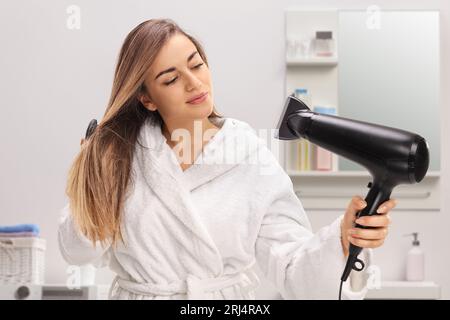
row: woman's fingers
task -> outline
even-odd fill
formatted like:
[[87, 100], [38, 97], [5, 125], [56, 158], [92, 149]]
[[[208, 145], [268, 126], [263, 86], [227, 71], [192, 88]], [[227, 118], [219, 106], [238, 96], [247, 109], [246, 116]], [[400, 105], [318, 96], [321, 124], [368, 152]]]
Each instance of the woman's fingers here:
[[377, 215], [367, 216], [361, 217], [355, 220], [355, 224], [356, 223], [360, 225], [372, 227], [386, 227], [390, 225], [391, 223], [391, 219], [389, 215], [388, 214], [384, 214], [382, 215]]
[[397, 202], [395, 199], [391, 199], [381, 204], [377, 210], [378, 215], [366, 216], [361, 217], [355, 220], [355, 223], [365, 226], [376, 227], [387, 227], [391, 222], [391, 218], [389, 215], [390, 210], [396, 207]]
[[352, 210], [356, 212], [361, 210], [362, 209], [367, 205], [365, 201], [362, 197], [358, 196], [354, 196], [349, 206], [351, 209]]
[[396, 199], [391, 199], [381, 204], [377, 210], [377, 213], [384, 214], [388, 212], [394, 208], [395, 208], [397, 203]]
[[[354, 245], [363, 248], [374, 248], [379, 247], [383, 244], [388, 233], [388, 227], [391, 223], [391, 218], [389, 215], [390, 210], [396, 207], [397, 202], [395, 199], [391, 199], [381, 204], [377, 209], [377, 215], [365, 216], [356, 219], [352, 219], [356, 224], [373, 228], [369, 229], [357, 228], [349, 228], [347, 234], [347, 240]], [[354, 196], [347, 210], [347, 219], [351, 218], [353, 214], [363, 209], [366, 205], [365, 201], [360, 196]]]
[[80, 145], [84, 145], [83, 144], [85, 140], [83, 137], [80, 142]]
[[379, 247], [384, 244], [384, 239], [374, 240], [370, 240], [354, 238], [350, 236], [348, 236], [348, 238], [349, 242], [359, 247], [364, 248], [375, 248]]
[[386, 238], [386, 237], [388, 233], [388, 228], [386, 227], [381, 227], [383, 228], [368, 229], [356, 228], [352, 228], [348, 231], [349, 235], [355, 238], [361, 239], [372, 240], [380, 240]]
[[349, 226], [351, 226], [355, 220], [357, 212], [361, 211], [366, 205], [366, 203], [364, 199], [359, 196], [354, 196], [351, 200], [347, 208], [345, 216], [345, 224]]

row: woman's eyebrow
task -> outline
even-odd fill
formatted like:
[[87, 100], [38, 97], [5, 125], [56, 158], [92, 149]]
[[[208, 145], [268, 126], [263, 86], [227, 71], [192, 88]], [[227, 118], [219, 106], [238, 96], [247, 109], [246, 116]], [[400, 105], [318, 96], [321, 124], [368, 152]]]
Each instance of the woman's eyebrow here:
[[[169, 68], [159, 73], [155, 78], [155, 80], [162, 75], [166, 73], [172, 72], [176, 70], [176, 68], [174, 67], [170, 67], [172, 68]], [[198, 52], [196, 51], [191, 54], [190, 55], [187, 59], [187, 63], [188, 62], [193, 59], [193, 58]]]

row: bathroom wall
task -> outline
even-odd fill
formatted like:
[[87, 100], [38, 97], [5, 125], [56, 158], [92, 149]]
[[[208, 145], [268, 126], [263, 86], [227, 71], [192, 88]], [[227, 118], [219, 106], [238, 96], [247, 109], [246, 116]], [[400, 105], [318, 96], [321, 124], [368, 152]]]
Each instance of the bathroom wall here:
[[[324, 8], [363, 9], [376, 3], [381, 9], [436, 9], [441, 11], [441, 57], [450, 57], [450, 3], [444, 0], [414, 1], [388, 0], [378, 1], [290, 1], [286, 0], [248, 1], [118, 1], [7, 0], [0, 3], [0, 35], [2, 42], [0, 53], [0, 75], [2, 122], [0, 129], [2, 155], [0, 161], [2, 170], [0, 182], [0, 224], [37, 223], [41, 226], [42, 234], [48, 241], [46, 278], [49, 283], [64, 283], [66, 279], [66, 264], [59, 253], [56, 238], [58, 213], [67, 201], [64, 192], [67, 171], [79, 148], [79, 142], [90, 119], [102, 117], [110, 92], [115, 61], [123, 39], [134, 26], [146, 19], [161, 17], [172, 18], [201, 41], [207, 51], [213, 78], [216, 106], [224, 115], [248, 121], [255, 129], [275, 128], [284, 101], [285, 55], [285, 8]], [[442, 212], [392, 212], [393, 223], [385, 245], [375, 251], [376, 263], [381, 267], [383, 280], [400, 280], [404, 278], [405, 255], [411, 241], [401, 235], [415, 231], [420, 232], [421, 243], [426, 253], [426, 279], [442, 285], [442, 298], [450, 299], [450, 276], [447, 271], [450, 264], [450, 234], [446, 231], [450, 222], [450, 201], [442, 196]], [[450, 61], [443, 58], [441, 63], [441, 136], [450, 136]], [[441, 163], [442, 191], [450, 188], [450, 147], [442, 138]], [[73, 4], [81, 7], [81, 30], [66, 29], [66, 8]], [[308, 211], [315, 230], [329, 223], [342, 212]], [[98, 283], [107, 284], [113, 275], [105, 269], [98, 272]], [[262, 297], [274, 294], [271, 287], [261, 290]]]

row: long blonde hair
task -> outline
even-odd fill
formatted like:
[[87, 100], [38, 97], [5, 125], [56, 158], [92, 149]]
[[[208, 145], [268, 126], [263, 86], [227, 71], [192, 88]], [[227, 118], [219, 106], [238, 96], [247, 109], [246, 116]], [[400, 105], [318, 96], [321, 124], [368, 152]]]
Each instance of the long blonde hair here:
[[[134, 147], [141, 127], [146, 119], [150, 117], [160, 125], [164, 122], [158, 111], [150, 111], [143, 106], [139, 98], [146, 90], [144, 83], [147, 71], [152, 64], [158, 52], [170, 37], [176, 33], [182, 34], [189, 38], [195, 46], [207, 66], [208, 62], [204, 51], [200, 43], [190, 35], [183, 31], [176, 23], [169, 19], [151, 19], [136, 26], [127, 36], [121, 48], [115, 70], [114, 79], [110, 97], [104, 116], [91, 136], [83, 145], [70, 168], [67, 182], [66, 193], [69, 198], [71, 213], [75, 223], [81, 232], [96, 245], [96, 242], [116, 244], [119, 239], [124, 242], [121, 227], [121, 221], [123, 205], [132, 176], [131, 169]], [[209, 117], [221, 117], [214, 108]]]

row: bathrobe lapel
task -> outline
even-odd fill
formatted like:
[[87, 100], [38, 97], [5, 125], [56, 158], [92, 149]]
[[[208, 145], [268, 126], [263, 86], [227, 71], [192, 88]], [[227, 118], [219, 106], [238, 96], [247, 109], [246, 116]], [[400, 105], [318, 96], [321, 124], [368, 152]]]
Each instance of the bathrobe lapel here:
[[254, 133], [252, 128], [246, 124], [235, 119], [229, 118], [211, 118], [211, 122], [221, 127], [212, 140], [207, 143], [202, 152], [195, 161], [193, 165], [183, 172], [180, 168], [179, 172], [183, 173], [181, 176], [187, 188], [191, 191], [214, 180], [230, 171], [239, 164], [248, 163], [255, 160], [251, 157], [256, 154], [261, 142]]
[[217, 248], [211, 238], [201, 221], [195, 207], [192, 203], [190, 194], [187, 189], [180, 184], [179, 175], [176, 169], [173, 157], [164, 145], [160, 128], [153, 125], [149, 127], [147, 122], [142, 129], [141, 143], [149, 148], [140, 147], [137, 143], [135, 155], [135, 160], [140, 169], [143, 174], [144, 182], [151, 188], [153, 192], [167, 210], [168, 214], [167, 219], [175, 219], [180, 222], [186, 228], [179, 231], [188, 233], [186, 238], [191, 240], [191, 244], [184, 244], [189, 248], [195, 251], [191, 253], [199, 260], [207, 262], [204, 266], [206, 276], [216, 276], [222, 274], [223, 268], [222, 260]]

